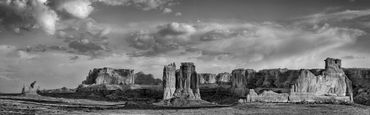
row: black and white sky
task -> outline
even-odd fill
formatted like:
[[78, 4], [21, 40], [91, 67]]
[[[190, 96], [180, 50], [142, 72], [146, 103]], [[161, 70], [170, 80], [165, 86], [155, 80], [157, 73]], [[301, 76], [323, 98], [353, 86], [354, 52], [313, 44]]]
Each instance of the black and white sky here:
[[209, 72], [213, 73], [228, 72], [236, 68], [249, 68], [258, 70], [266, 68], [288, 68], [292, 69], [311, 68], [324, 68], [323, 60], [327, 57], [341, 58], [344, 67], [370, 68], [370, 46], [370, 1], [366, 0], [0, 0], [0, 92], [19, 92], [23, 84], [27, 84], [34, 80], [39, 82], [42, 89], [59, 88], [65, 86], [71, 88], [77, 87], [86, 76], [90, 69], [101, 67], [128, 68], [153, 74], [157, 78], [161, 78], [163, 66], [172, 62], [190, 61], [195, 63], [198, 72]]

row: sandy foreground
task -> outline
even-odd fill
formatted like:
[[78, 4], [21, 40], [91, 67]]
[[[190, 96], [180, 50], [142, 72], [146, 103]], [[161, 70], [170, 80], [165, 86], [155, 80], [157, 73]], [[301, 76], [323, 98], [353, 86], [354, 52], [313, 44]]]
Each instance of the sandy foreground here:
[[239, 104], [231, 106], [220, 107], [194, 108], [165, 108], [146, 106], [142, 106], [139, 104], [134, 105], [126, 102], [115, 102], [97, 101], [82, 99], [67, 99], [61, 98], [39, 97], [28, 97], [6, 96], [0, 96], [0, 114], [71, 114], [92, 114], [125, 115], [196, 115], [233, 115], [256, 114], [269, 115], [267, 114], [296, 115], [370, 115], [370, 107], [356, 104], [352, 105], [315, 104], [300, 104], [278, 103], [255, 103]]

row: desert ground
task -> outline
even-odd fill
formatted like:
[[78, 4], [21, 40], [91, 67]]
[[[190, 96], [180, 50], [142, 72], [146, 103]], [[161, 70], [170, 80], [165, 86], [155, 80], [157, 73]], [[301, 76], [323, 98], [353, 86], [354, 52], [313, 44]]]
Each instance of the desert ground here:
[[268, 115], [272, 114], [289, 115], [370, 115], [370, 106], [367, 106], [355, 104], [342, 105], [330, 104], [304, 104], [282, 103], [245, 103], [241, 104], [225, 105], [205, 107], [180, 108], [170, 107], [161, 107], [148, 104], [129, 102], [122, 102], [124, 101], [117, 102], [97, 101], [85, 99], [72, 99], [60, 98], [37, 96], [32, 97], [12, 96], [0, 96], [0, 114], [114, 114], [128, 114], [126, 115], [134, 114], [147, 115], [145, 114], [154, 115], [184, 115], [188, 114], [197, 115], [233, 115], [256, 114]]

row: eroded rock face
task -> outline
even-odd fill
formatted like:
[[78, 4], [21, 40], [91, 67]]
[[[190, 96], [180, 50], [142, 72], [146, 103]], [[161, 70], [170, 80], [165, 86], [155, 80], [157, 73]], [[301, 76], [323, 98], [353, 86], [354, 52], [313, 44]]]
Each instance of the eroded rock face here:
[[231, 74], [227, 72], [223, 72], [225, 73], [221, 73], [217, 74], [216, 78], [216, 82], [219, 84], [227, 84], [231, 82], [230, 80]]
[[198, 73], [200, 80], [200, 84], [212, 84], [216, 83], [216, 74], [206, 73], [200, 73], [199, 75]]
[[201, 100], [199, 87], [200, 79], [197, 74], [195, 70], [195, 66], [193, 63], [189, 62], [184, 62], [183, 64], [182, 62], [179, 70], [176, 70], [176, 90], [174, 96], [177, 97], [185, 97], [190, 100]]
[[89, 85], [96, 84], [110, 84], [123, 85], [127, 85], [134, 84], [134, 70], [128, 69], [116, 69], [110, 68], [104, 67], [106, 68], [96, 68], [90, 71], [85, 81], [83, 81], [83, 84]]
[[164, 100], [173, 98], [175, 90], [176, 90], [176, 67], [175, 63], [172, 63], [166, 66], [164, 66], [163, 75], [163, 87], [164, 91], [163, 98]]
[[232, 71], [232, 75], [230, 79], [231, 83], [231, 92], [237, 96], [242, 97], [246, 96], [247, 90], [247, 79], [249, 78], [253, 78], [255, 74], [255, 71], [251, 69], [236, 69]]
[[39, 90], [39, 85], [35, 82], [37, 81], [33, 81], [29, 86], [23, 86], [22, 90], [21, 94], [22, 92], [22, 95], [28, 96], [33, 95], [38, 95], [37, 91]]
[[265, 91], [260, 94], [257, 94], [254, 89], [250, 89], [249, 94], [247, 96], [246, 102], [288, 102], [289, 100], [289, 94], [285, 93], [278, 93], [271, 91]]
[[346, 75], [352, 82], [354, 97], [354, 102], [367, 105], [370, 105], [370, 69], [360, 68], [346, 68], [344, 69], [343, 69], [346, 74]]
[[310, 71], [308, 70], [301, 70], [298, 78], [294, 83], [291, 88], [291, 93], [295, 93], [296, 94], [298, 93], [309, 94], [312, 96], [333, 96], [342, 97], [349, 96], [351, 100], [352, 99], [351, 84], [350, 80], [347, 77], [344, 72], [341, 68], [341, 63], [339, 59], [335, 59], [329, 58], [325, 60], [326, 64], [325, 70], [319, 75], [317, 76]]

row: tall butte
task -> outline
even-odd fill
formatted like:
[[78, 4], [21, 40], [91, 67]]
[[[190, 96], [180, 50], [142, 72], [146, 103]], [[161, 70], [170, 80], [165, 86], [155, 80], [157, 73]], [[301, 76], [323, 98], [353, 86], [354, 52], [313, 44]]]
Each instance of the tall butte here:
[[190, 62], [183, 62], [180, 67], [181, 68], [176, 70], [176, 66], [174, 62], [168, 65], [164, 66], [163, 75], [163, 87], [164, 91], [163, 100], [167, 100], [175, 98], [180, 98], [188, 100], [201, 100], [200, 92], [199, 87], [200, 79], [198, 75], [197, 74], [194, 63]]

